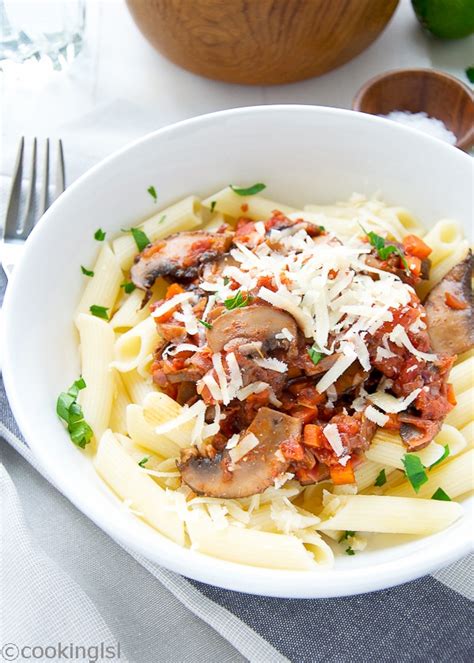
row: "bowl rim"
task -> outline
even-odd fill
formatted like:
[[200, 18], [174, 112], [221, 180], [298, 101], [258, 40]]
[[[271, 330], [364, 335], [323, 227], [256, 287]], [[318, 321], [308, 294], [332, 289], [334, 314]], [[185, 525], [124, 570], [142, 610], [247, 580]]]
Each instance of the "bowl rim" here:
[[[366, 95], [376, 84], [387, 79], [398, 78], [404, 75], [415, 77], [426, 77], [427, 75], [431, 78], [453, 83], [458, 87], [470, 98], [471, 102], [474, 107], [474, 93], [469, 86], [458, 78], [446, 72], [435, 69], [427, 68], [399, 68], [386, 71], [371, 78], [364, 83], [356, 93], [352, 101], [352, 110], [376, 116], [376, 115], [364, 110], [364, 103]], [[474, 144], [474, 126], [472, 126], [461, 136], [456, 136], [457, 140], [455, 146], [462, 150], [469, 150]]]
[[445, 531], [431, 536], [443, 538], [443, 546], [432, 545], [423, 547], [423, 554], [416, 548], [402, 558], [380, 563], [370, 569], [369, 575], [364, 568], [330, 570], [323, 568], [308, 572], [259, 568], [215, 558], [184, 548], [160, 535], [160, 545], [150, 551], [144, 539], [131, 541], [129, 528], [124, 520], [112, 519], [83, 502], [83, 493], [67, 483], [67, 476], [47, 451], [47, 445], [42, 444], [41, 433], [29, 419], [27, 407], [22, 405], [22, 392], [15, 378], [15, 363], [12, 352], [7, 352], [15, 337], [15, 306], [21, 299], [20, 275], [27, 269], [28, 259], [50, 218], [57, 213], [76, 189], [80, 189], [83, 183], [107, 171], [109, 164], [141, 145], [186, 128], [202, 127], [228, 117], [261, 113], [304, 113], [325, 116], [334, 115], [351, 118], [362, 125], [377, 123], [387, 125], [392, 133], [410, 133], [419, 143], [436, 141], [439, 152], [447, 150], [446, 154], [459, 163], [472, 164], [470, 157], [449, 145], [409, 127], [402, 126], [385, 119], [344, 109], [305, 105], [287, 105], [283, 104], [228, 109], [190, 118], [159, 129], [127, 144], [88, 170], [65, 190], [45, 214], [41, 224], [36, 226], [26, 244], [22, 261], [15, 269], [5, 294], [3, 329], [5, 335], [3, 369], [4, 381], [8, 399], [19, 428], [48, 478], [77, 508], [126, 549], [131, 549], [146, 559], [192, 579], [224, 588], [247, 593], [288, 598], [326, 598], [351, 595], [380, 590], [418, 578], [457, 560], [472, 549], [472, 535], [459, 521], [451, 526], [451, 536], [444, 541]]

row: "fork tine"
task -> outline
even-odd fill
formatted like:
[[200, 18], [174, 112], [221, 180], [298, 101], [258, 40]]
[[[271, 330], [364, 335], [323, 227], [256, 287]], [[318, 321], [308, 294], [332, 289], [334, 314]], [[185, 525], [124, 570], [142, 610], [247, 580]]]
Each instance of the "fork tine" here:
[[65, 189], [65, 168], [63, 147], [62, 140], [60, 139], [58, 140], [57, 163], [56, 186], [55, 197], [57, 198]]
[[17, 238], [26, 240], [30, 232], [33, 225], [33, 212], [36, 184], [36, 167], [37, 145], [36, 136], [33, 140], [32, 152], [31, 156], [30, 179], [29, 188], [27, 194], [27, 199], [22, 221], [19, 230], [17, 230]]
[[24, 137], [21, 137], [18, 148], [14, 170], [5, 220], [5, 237], [11, 239], [16, 237], [18, 228], [20, 195], [23, 165], [24, 141]]
[[47, 138], [45, 144], [45, 148], [43, 166], [43, 178], [41, 191], [40, 198], [40, 204], [37, 217], [36, 223], [45, 212], [48, 207], [49, 174], [49, 138]]

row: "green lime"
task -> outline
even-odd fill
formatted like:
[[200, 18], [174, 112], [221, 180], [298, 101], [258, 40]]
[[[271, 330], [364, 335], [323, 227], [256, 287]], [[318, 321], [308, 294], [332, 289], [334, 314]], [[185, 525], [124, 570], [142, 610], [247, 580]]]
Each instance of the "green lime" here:
[[465, 37], [474, 32], [474, 0], [412, 0], [412, 4], [418, 19], [423, 26], [435, 36], [445, 39], [455, 39]]

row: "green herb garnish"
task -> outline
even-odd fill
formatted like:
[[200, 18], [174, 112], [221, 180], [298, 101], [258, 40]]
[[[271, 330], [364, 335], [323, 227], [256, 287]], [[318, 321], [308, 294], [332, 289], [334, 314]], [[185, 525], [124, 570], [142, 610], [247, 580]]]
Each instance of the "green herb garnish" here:
[[474, 83], [474, 66], [473, 66], [466, 68], [465, 72], [468, 79], [471, 83]]
[[237, 187], [231, 184], [230, 187], [237, 195], [244, 196], [249, 196], [257, 194], [264, 190], [266, 187], [266, 185], [262, 183], [257, 183], [247, 188], [243, 188]]
[[120, 286], [124, 291], [127, 294], [129, 294], [135, 290], [136, 288], [135, 284], [132, 282], [125, 282], [120, 285]]
[[137, 247], [140, 252], [144, 250], [151, 242], [145, 233], [141, 230], [137, 228], [131, 228], [130, 230], [137, 246]]
[[157, 193], [155, 187], [152, 185], [148, 187], [147, 191], [153, 199], [155, 203], [157, 200]]
[[352, 537], [355, 535], [355, 531], [352, 531], [346, 530], [339, 540], [339, 544], [350, 537]]
[[314, 345], [312, 347], [308, 348], [308, 354], [314, 364], [317, 365], [324, 355], [325, 354], [321, 353]]
[[206, 329], [212, 329], [212, 324], [200, 319], [198, 319], [198, 322], [203, 325]]
[[447, 445], [444, 445], [444, 451], [441, 457], [431, 465], [429, 466], [429, 470], [430, 470], [434, 467], [440, 463], [446, 458], [449, 456], [450, 452], [449, 445], [445, 444]]
[[349, 546], [345, 551], [346, 554], [350, 556], [351, 556], [355, 555], [355, 551], [353, 550], [351, 546]]
[[452, 501], [451, 499], [444, 490], [440, 487], [439, 487], [432, 496], [431, 499], [442, 501]]
[[230, 280], [231, 279], [227, 276], [224, 276], [223, 278], [223, 282], [225, 286], [229, 284]]
[[67, 392], [62, 392], [57, 399], [56, 410], [58, 417], [65, 422], [72, 442], [81, 448], [85, 448], [93, 436], [93, 432], [89, 424], [85, 421], [81, 406], [77, 402], [77, 397], [80, 391], [86, 387], [85, 380], [81, 377], [74, 382]]
[[94, 275], [94, 271], [88, 269], [81, 265], [81, 270], [83, 274], [89, 277], [93, 277]]
[[389, 255], [394, 253], [399, 256], [405, 269], [410, 272], [408, 264], [402, 251], [396, 246], [392, 244], [386, 244], [386, 240], [384, 238], [372, 231], [367, 232], [362, 226], [360, 226], [369, 239], [369, 243], [375, 248], [379, 257], [384, 261], [388, 259]]
[[104, 241], [106, 234], [107, 233], [100, 228], [95, 232], [94, 237], [97, 241]]
[[375, 485], [376, 487], [380, 487], [384, 485], [387, 481], [385, 470], [386, 469], [382, 469], [378, 475], [375, 481]]
[[107, 312], [108, 308], [102, 306], [96, 305], [92, 305], [91, 304], [90, 309], [91, 314], [95, 316], [103, 319], [108, 321], [109, 317]]
[[138, 463], [138, 465], [143, 468], [145, 465], [150, 459], [150, 457], [144, 456]]
[[213, 213], [216, 205], [217, 203], [217, 201], [213, 200], [215, 201], [211, 201], [210, 209], [211, 213]]
[[428, 477], [419, 457], [413, 454], [405, 454], [402, 460], [405, 468], [405, 473], [415, 492], [418, 493], [421, 486], [428, 481]]
[[251, 296], [246, 295], [245, 298], [242, 294], [240, 290], [238, 290], [235, 296], [231, 298], [229, 298], [224, 301], [224, 304], [227, 310], [232, 310], [238, 308], [244, 307], [250, 304], [252, 300]]

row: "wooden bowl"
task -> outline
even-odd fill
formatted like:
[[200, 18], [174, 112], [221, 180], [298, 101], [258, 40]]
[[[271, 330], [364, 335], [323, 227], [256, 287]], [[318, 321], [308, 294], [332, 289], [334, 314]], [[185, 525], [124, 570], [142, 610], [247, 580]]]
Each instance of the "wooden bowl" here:
[[128, 7], [139, 29], [154, 47], [175, 63], [193, 72], [211, 78], [235, 83], [261, 85], [286, 83], [320, 75], [343, 64], [357, 55], [370, 45], [382, 31], [396, 9], [399, 0], [287, 0], [127, 0]]
[[376, 115], [384, 115], [396, 110], [414, 112], [425, 112], [430, 116], [443, 121], [447, 128], [453, 132], [457, 138], [456, 147], [468, 151], [474, 144], [474, 96], [471, 90], [458, 79], [443, 72], [429, 69], [401, 69], [382, 74], [371, 79], [359, 90], [353, 101], [353, 109], [359, 111]]

